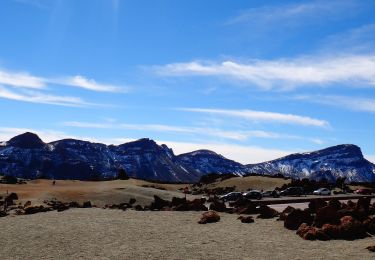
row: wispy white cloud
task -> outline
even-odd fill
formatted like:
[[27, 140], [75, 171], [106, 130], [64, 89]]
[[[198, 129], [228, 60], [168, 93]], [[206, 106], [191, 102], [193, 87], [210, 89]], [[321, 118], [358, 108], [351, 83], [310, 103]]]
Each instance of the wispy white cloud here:
[[[156, 124], [138, 124], [104, 123], [96, 123], [84, 122], [71, 121], [61, 123], [65, 126], [83, 128], [108, 129], [116, 129], [133, 130], [140, 131], [163, 132], [167, 132], [187, 134], [194, 134], [216, 137], [241, 141], [247, 140], [253, 138], [260, 138], [283, 139], [302, 139], [302, 137], [290, 135], [271, 132], [256, 130], [246, 131], [236, 130], [224, 130], [216, 128], [204, 127], [193, 127], [179, 126]], [[313, 142], [313, 139], [309, 139]]]
[[155, 66], [152, 68], [157, 74], [165, 76], [210, 76], [225, 77], [249, 83], [265, 89], [281, 89], [286, 90], [308, 85], [321, 86], [325, 86], [337, 83], [346, 84], [359, 87], [375, 87], [375, 55], [345, 55], [347, 56], [323, 57], [305, 57], [293, 59], [267, 60], [253, 60], [246, 63], [241, 63], [233, 61], [225, 61], [221, 63], [196, 61], [185, 63], [174, 63], [163, 66]]
[[295, 124], [299, 125], [308, 126], [322, 127], [324, 128], [329, 127], [329, 122], [324, 120], [317, 119], [309, 117], [291, 114], [285, 114], [272, 112], [249, 110], [237, 110], [219, 109], [197, 108], [179, 108], [179, 110], [198, 113], [213, 114], [221, 116], [233, 117], [255, 122], [275, 122], [287, 124]]
[[344, 53], [342, 52], [351, 53], [373, 53], [375, 44], [375, 23], [371, 23], [352, 28], [346, 31], [337, 33], [329, 36], [323, 40], [321, 44], [321, 48], [320, 52], [331, 53]]
[[51, 95], [42, 93], [38, 91], [29, 91], [25, 90], [16, 92], [5, 87], [0, 85], [0, 98], [19, 101], [27, 102], [32, 103], [47, 104], [65, 106], [79, 107], [86, 106], [94, 105], [94, 104], [86, 102], [79, 97], [63, 96]]
[[78, 76], [69, 77], [65, 77], [57, 79], [48, 79], [45, 81], [52, 83], [69, 86], [77, 87], [93, 91], [104, 92], [124, 92], [128, 91], [128, 87], [122, 87], [109, 84], [101, 83], [96, 82], [94, 79], [89, 79], [83, 76], [77, 75]]
[[0, 84], [9, 85], [15, 87], [31, 88], [36, 89], [41, 89], [46, 87], [45, 81], [43, 78], [34, 76], [26, 72], [12, 72], [0, 69]]
[[5, 70], [0, 68], [0, 84], [21, 88], [26, 88], [43, 89], [47, 87], [47, 85], [52, 84], [63, 85], [72, 87], [76, 87], [92, 91], [103, 92], [125, 92], [129, 90], [129, 87], [120, 86], [104, 83], [100, 83], [93, 79], [89, 79], [85, 77], [80, 75], [72, 76], [67, 76], [54, 78], [48, 77], [41, 77], [33, 75], [27, 72], [16, 72]]
[[357, 1], [347, 0], [341, 0], [323, 1], [319, 1], [309, 1], [304, 3], [288, 4], [279, 4], [267, 6], [268, 5], [244, 10], [238, 15], [228, 20], [226, 24], [230, 25], [242, 23], [261, 24], [277, 23], [286, 24], [292, 21], [294, 25], [297, 20], [299, 24], [309, 22], [319, 23], [323, 19], [334, 19], [341, 18], [344, 16], [352, 15], [362, 9], [362, 5]]
[[294, 99], [299, 100], [307, 101], [309, 102], [323, 104], [337, 107], [344, 108], [356, 111], [369, 112], [375, 112], [375, 99], [367, 98], [363, 98], [344, 96], [335, 96], [329, 95], [325, 96], [319, 95], [299, 95], [294, 97]]

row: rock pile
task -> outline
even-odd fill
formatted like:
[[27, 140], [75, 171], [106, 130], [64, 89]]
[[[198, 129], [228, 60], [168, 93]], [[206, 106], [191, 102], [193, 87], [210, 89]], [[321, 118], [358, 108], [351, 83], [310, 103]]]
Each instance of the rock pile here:
[[370, 203], [372, 199], [364, 197], [359, 199], [357, 203], [350, 201], [346, 204], [333, 199], [326, 203], [320, 200], [316, 200], [309, 203], [309, 208], [302, 210], [289, 207], [282, 212], [279, 219], [284, 221], [284, 226], [289, 229], [296, 230], [298, 235], [307, 240], [321, 240], [340, 239], [351, 240], [363, 238], [375, 234], [375, 206], [375, 202], [372, 206]]
[[203, 224], [212, 223], [220, 221], [220, 217], [217, 212], [213, 211], [209, 211], [204, 213], [203, 213], [200, 220], [198, 222], [199, 224]]
[[252, 216], [242, 216], [238, 217], [239, 221], [240, 219], [242, 223], [254, 223], [254, 220]]
[[207, 211], [208, 209], [205, 205], [206, 200], [204, 199], [195, 199], [190, 201], [184, 198], [180, 198], [174, 197], [173, 196], [172, 201], [165, 200], [155, 195], [154, 196], [154, 200], [149, 206], [145, 206], [143, 210], [151, 210], [156, 211], [154, 210], [175, 211]]

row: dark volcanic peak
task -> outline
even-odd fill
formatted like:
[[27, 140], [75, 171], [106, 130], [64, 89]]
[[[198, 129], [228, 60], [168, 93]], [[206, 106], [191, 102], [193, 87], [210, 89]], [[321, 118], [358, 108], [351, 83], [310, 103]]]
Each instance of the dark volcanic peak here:
[[293, 160], [297, 159], [310, 158], [312, 159], [316, 157], [330, 157], [334, 156], [336, 158], [340, 157], [343, 158], [356, 158], [363, 159], [363, 155], [361, 150], [358, 146], [351, 144], [341, 144], [343, 145], [338, 145], [330, 147], [320, 150], [311, 152], [299, 153], [292, 154], [275, 160]]
[[305, 178], [316, 179], [325, 178], [333, 181], [339, 177], [347, 177], [348, 181], [366, 182], [375, 181], [375, 165], [364, 159], [361, 149], [357, 146], [349, 144], [333, 146], [319, 151], [295, 154], [271, 161], [252, 165], [243, 165], [214, 152], [209, 150], [199, 150], [176, 156], [167, 145], [159, 145], [153, 140], [146, 138], [116, 146], [71, 139], [64, 139], [46, 144], [34, 133], [25, 133], [11, 139], [7, 142], [0, 143], [0, 172], [22, 178], [42, 178], [96, 180], [110, 179], [116, 176], [120, 168], [124, 169], [129, 176], [143, 179], [173, 182], [196, 182], [204, 175], [211, 173], [244, 175], [250, 173], [269, 175], [281, 174], [296, 179]]
[[350, 144], [343, 144], [312, 152], [300, 153], [290, 155], [274, 160], [257, 164], [247, 165], [247, 171], [250, 173], [254, 173], [268, 175], [282, 174], [289, 177], [296, 178], [303, 178], [318, 179], [323, 177], [328, 178], [332, 181], [339, 177], [346, 177], [348, 181], [369, 182], [375, 181], [375, 165], [364, 159], [361, 149], [358, 146]]
[[26, 133], [21, 134], [10, 139], [7, 143], [8, 146], [10, 146], [27, 149], [34, 149], [43, 148], [45, 145], [45, 143], [40, 139], [38, 135], [35, 134], [30, 132], [26, 132]]
[[120, 145], [117, 147], [124, 148], [141, 148], [146, 149], [155, 148], [159, 147], [155, 141], [151, 139], [147, 138], [143, 138], [138, 140], [126, 143]]

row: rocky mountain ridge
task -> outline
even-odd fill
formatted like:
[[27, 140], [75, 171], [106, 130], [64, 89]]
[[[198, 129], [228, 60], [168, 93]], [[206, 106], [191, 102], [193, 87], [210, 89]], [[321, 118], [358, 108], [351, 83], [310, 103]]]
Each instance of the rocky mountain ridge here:
[[158, 145], [155, 141], [146, 138], [116, 146], [71, 139], [60, 140], [48, 143], [44, 143], [35, 133], [25, 133], [14, 137], [8, 141], [0, 143], [0, 173], [28, 179], [43, 178], [58, 179], [99, 180], [114, 178], [120, 169], [124, 169], [130, 177], [167, 182], [197, 182], [201, 176], [211, 173], [217, 173], [221, 174], [232, 173], [240, 176], [250, 174], [258, 174], [269, 175], [282, 174], [287, 177], [296, 178], [306, 178], [315, 179], [326, 178], [333, 181], [338, 177], [346, 177], [350, 181], [364, 182], [375, 181], [375, 166], [364, 158], [359, 147], [354, 145], [340, 145], [309, 153], [294, 154], [278, 159], [263, 163], [244, 165], [224, 157], [212, 151], [206, 150], [200, 150], [175, 156], [172, 149], [164, 145]]

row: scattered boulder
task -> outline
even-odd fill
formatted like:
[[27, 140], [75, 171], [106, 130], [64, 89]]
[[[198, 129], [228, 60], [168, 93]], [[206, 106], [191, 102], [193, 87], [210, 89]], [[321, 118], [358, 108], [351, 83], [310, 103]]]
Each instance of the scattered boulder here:
[[350, 240], [367, 237], [367, 234], [364, 227], [361, 222], [355, 219], [351, 216], [346, 216], [340, 219], [341, 224], [340, 225], [340, 237], [344, 239]]
[[31, 201], [29, 201], [25, 202], [26, 203], [22, 206], [25, 208], [31, 206]]
[[81, 207], [79, 203], [74, 201], [70, 202], [69, 202], [68, 206], [71, 208], [80, 208]]
[[237, 218], [240, 219], [242, 223], [253, 223], [254, 221], [253, 217], [251, 216], [241, 216]]
[[375, 234], [375, 217], [370, 217], [372, 218], [369, 218], [364, 221], [363, 220], [363, 224], [367, 232], [373, 235]]
[[201, 219], [197, 222], [200, 224], [212, 223], [220, 221], [220, 217], [217, 212], [213, 211], [207, 211], [202, 214]]
[[319, 209], [316, 214], [314, 221], [314, 225], [318, 227], [323, 227], [321, 226], [327, 223], [332, 224], [338, 224], [340, 223], [339, 218], [340, 220], [338, 213], [337, 214], [337, 209], [332, 206], [329, 205]]
[[363, 209], [364, 210], [367, 212], [369, 211], [371, 203], [371, 198], [369, 197], [360, 197], [357, 202], [356, 207], [357, 210]]
[[284, 221], [290, 212], [294, 211], [296, 209], [293, 207], [289, 206], [283, 210], [280, 214], [279, 218], [276, 220], [280, 220]]
[[324, 207], [327, 206], [327, 202], [325, 200], [321, 199], [315, 199], [313, 200], [308, 203], [308, 207], [312, 213], [316, 213], [319, 209]]
[[31, 206], [24, 208], [24, 214], [27, 215], [34, 214], [38, 213], [51, 211], [51, 208], [42, 206], [42, 205], [38, 206]]
[[288, 228], [286, 229], [296, 230], [299, 228], [302, 223], [306, 223], [307, 225], [311, 225], [313, 221], [313, 218], [308, 210], [294, 209], [296, 210], [291, 211], [286, 217], [284, 221], [284, 227]]
[[91, 201], [87, 201], [83, 203], [82, 207], [85, 208], [91, 208], [92, 206]]
[[296, 233], [304, 239], [307, 240], [324, 240], [322, 241], [330, 240], [330, 237], [324, 233], [321, 229], [311, 226], [307, 225], [306, 223], [302, 223], [298, 229]]
[[266, 205], [261, 205], [259, 209], [259, 213], [261, 213], [256, 217], [258, 218], [267, 219], [277, 217], [279, 214], [279, 212], [274, 209], [273, 209]]
[[134, 198], [132, 198], [129, 200], [129, 204], [132, 205], [136, 203], [136, 199]]
[[228, 211], [228, 210], [224, 202], [220, 200], [214, 200], [213, 203], [210, 204], [209, 209], [215, 211], [221, 212], [225, 212]]
[[17, 193], [12, 193], [14, 192], [10, 193], [7, 197], [8, 199], [13, 200], [18, 200], [18, 196]]
[[324, 233], [332, 239], [339, 239], [341, 235], [341, 230], [339, 225], [325, 224], [322, 227], [322, 232]]
[[328, 205], [332, 207], [333, 208], [338, 211], [339, 210], [343, 207], [342, 206], [340, 202], [338, 201], [340, 200], [335, 199], [331, 199], [330, 201], [329, 199]]
[[144, 209], [141, 205], [137, 205], [133, 208], [137, 211], [143, 211]]
[[150, 208], [152, 210], [160, 210], [164, 208], [165, 207], [169, 206], [170, 202], [166, 200], [160, 198], [159, 196], [155, 195], [154, 196], [154, 202], [151, 203]]
[[0, 217], [4, 217], [8, 215], [5, 211], [0, 211]]

